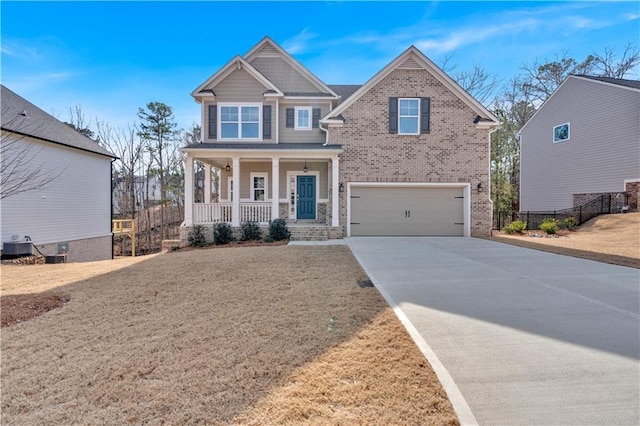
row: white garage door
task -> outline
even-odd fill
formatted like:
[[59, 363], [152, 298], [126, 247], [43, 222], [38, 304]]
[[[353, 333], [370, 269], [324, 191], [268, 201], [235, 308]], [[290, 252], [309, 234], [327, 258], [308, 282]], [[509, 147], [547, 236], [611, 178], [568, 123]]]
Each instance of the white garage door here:
[[464, 189], [459, 187], [365, 187], [353, 186], [351, 190], [350, 208], [351, 236], [464, 236]]

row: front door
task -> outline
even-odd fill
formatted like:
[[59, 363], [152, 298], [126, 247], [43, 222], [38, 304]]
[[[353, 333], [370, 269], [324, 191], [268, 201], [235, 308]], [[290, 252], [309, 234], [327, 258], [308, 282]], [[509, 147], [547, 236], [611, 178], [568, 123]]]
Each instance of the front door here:
[[315, 219], [316, 215], [316, 176], [297, 176], [297, 219]]

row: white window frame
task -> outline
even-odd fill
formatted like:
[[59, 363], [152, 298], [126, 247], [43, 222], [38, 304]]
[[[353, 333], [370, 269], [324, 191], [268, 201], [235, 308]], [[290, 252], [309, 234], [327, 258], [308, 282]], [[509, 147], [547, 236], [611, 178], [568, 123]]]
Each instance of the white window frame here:
[[[251, 187], [251, 191], [250, 198], [252, 202], [262, 202], [262, 201], [266, 202], [269, 200], [268, 187], [269, 189], [268, 177], [268, 173], [262, 172], [250, 172]], [[254, 178], [259, 177], [264, 178], [264, 188], [256, 188]], [[264, 190], [264, 200], [256, 200], [255, 193], [256, 190]]]
[[[552, 137], [553, 139], [553, 143], [558, 143], [565, 142], [570, 140], [570, 133], [571, 131], [569, 122], [568, 122], [553, 127], [553, 133]], [[557, 129], [564, 126], [567, 126], [567, 137], [566, 139], [562, 139], [556, 140], [556, 129]]]
[[[397, 107], [398, 109], [398, 134], [403, 135], [420, 135], [421, 107], [421, 98], [398, 98], [398, 103]], [[401, 110], [400, 103], [404, 100], [417, 101], [418, 109], [417, 116], [413, 115], [402, 115]], [[416, 132], [405, 133], [401, 132], [401, 126], [400, 121], [402, 117], [407, 118], [413, 118], [415, 117], [417, 121]]]
[[233, 200], [233, 177], [229, 176], [227, 180], [227, 200], [228, 202], [232, 202]]
[[[263, 103], [258, 103], [236, 102], [235, 103], [219, 102], [217, 110], [217, 130], [218, 140], [223, 141], [262, 141], [263, 129], [263, 124], [262, 111]], [[238, 138], [226, 138], [222, 137], [222, 121], [221, 119], [223, 107], [238, 107]], [[242, 107], [258, 107], [258, 137], [252, 138], [243, 137], [242, 132]]]
[[[312, 109], [314, 109], [310, 106], [296, 106], [295, 109], [294, 120], [295, 118], [294, 125], [294, 130], [312, 130], [312, 124], [313, 120]], [[308, 111], [308, 126], [299, 126], [299, 113], [302, 111]]]

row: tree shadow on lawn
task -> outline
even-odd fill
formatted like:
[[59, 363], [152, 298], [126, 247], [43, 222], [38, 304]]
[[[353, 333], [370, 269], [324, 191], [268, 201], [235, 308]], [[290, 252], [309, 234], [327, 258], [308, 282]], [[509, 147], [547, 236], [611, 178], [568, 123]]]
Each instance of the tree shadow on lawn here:
[[2, 330], [2, 421], [8, 423], [135, 423], [165, 421], [171, 423], [231, 423], [294, 370], [350, 339], [388, 307], [375, 288], [360, 288], [357, 282], [367, 278], [346, 247], [250, 247], [238, 249], [179, 252], [155, 257], [139, 264], [59, 288], [71, 298], [69, 303], [36, 319]]

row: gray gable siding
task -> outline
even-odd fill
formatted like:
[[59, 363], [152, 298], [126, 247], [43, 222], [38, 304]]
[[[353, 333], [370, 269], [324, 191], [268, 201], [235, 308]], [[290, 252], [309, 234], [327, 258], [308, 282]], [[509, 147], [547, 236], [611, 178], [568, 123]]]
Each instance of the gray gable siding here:
[[[624, 179], [637, 179], [640, 175], [640, 94], [636, 91], [577, 78], [569, 78], [543, 106], [523, 129], [521, 135], [521, 211], [540, 211], [564, 209], [573, 206], [573, 193], [619, 192], [624, 189]], [[570, 139], [563, 142], [553, 143], [553, 127], [570, 122]]]
[[265, 76], [270, 81], [283, 92], [306, 93], [321, 93], [321, 91], [306, 78], [287, 63], [283, 59], [275, 57], [257, 57], [250, 62], [252, 66]]
[[280, 104], [279, 108], [280, 108], [279, 120], [280, 142], [287, 143], [324, 143], [326, 139], [325, 132], [317, 128], [313, 128], [310, 130], [295, 130], [295, 128], [286, 128], [286, 108], [294, 108], [297, 106], [308, 106], [321, 109], [321, 117], [328, 113], [330, 109], [328, 103], [314, 103], [302, 102], [294, 104]]
[[252, 76], [243, 69], [233, 71], [233, 72], [214, 87], [215, 96], [215, 101], [207, 101], [203, 102], [203, 122], [205, 141], [212, 141], [216, 140], [208, 137], [209, 133], [209, 105], [213, 105], [221, 102], [225, 103], [242, 102], [253, 102], [272, 106], [272, 118], [271, 122], [272, 136], [271, 142], [275, 136], [275, 127], [276, 123], [275, 110], [275, 103], [271, 102], [265, 102], [264, 94], [268, 89], [265, 87]]
[[235, 70], [229, 75], [212, 88], [214, 90], [217, 102], [264, 102], [264, 94], [268, 89], [247, 72], [241, 69]]

